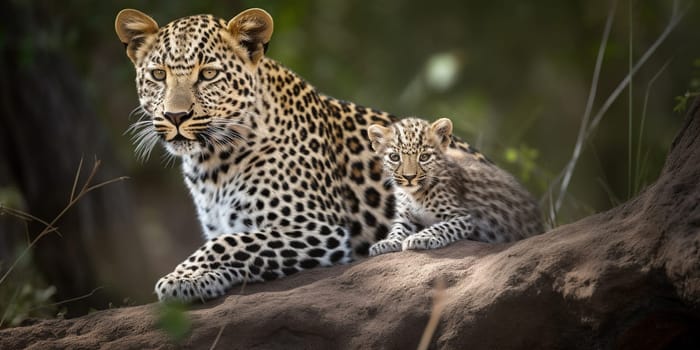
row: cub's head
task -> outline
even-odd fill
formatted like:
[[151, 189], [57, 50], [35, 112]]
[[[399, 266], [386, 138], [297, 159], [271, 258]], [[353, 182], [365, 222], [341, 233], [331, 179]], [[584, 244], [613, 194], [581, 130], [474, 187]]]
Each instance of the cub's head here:
[[413, 118], [406, 118], [386, 127], [378, 125], [371, 125], [368, 129], [368, 134], [372, 147], [378, 155], [382, 155], [385, 173], [394, 183], [410, 192], [416, 192], [438, 178], [433, 177], [437, 168], [441, 166], [440, 160], [444, 159], [444, 154], [451, 141], [452, 127], [452, 122], [446, 118], [440, 119], [431, 124], [421, 119]]
[[273, 31], [273, 20], [268, 13], [260, 9], [248, 9], [227, 22], [209, 15], [200, 15], [182, 18], [161, 27], [148, 15], [133, 9], [124, 9], [117, 15], [115, 23], [116, 32], [136, 70], [136, 85], [143, 117], [131, 127], [137, 143], [137, 151], [146, 157], [159, 140], [164, 142], [168, 151], [175, 155], [195, 154], [204, 150], [226, 145], [240, 138], [245, 128], [240, 122], [243, 117], [252, 113], [255, 96], [255, 84], [254, 73], [264, 53]]

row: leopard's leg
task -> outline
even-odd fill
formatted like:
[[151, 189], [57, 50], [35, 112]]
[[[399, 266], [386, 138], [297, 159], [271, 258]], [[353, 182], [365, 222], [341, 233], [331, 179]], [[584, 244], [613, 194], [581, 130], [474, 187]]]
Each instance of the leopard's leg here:
[[474, 239], [478, 233], [475, 225], [472, 219], [471, 215], [464, 215], [434, 224], [405, 239], [402, 244], [402, 250], [433, 249], [443, 247], [458, 240], [469, 239]]
[[211, 299], [223, 295], [234, 286], [241, 283], [271, 280], [317, 266], [328, 266], [339, 263], [348, 263], [351, 258], [351, 250], [346, 230], [340, 227], [319, 223], [316, 230], [310, 232], [303, 227], [289, 227], [277, 230], [269, 229], [249, 233], [227, 234], [209, 240], [186, 260], [178, 265], [174, 271], [163, 277], [156, 283], [155, 290], [160, 301], [177, 300], [186, 302]]
[[381, 254], [400, 251], [402, 250], [402, 241], [412, 234], [416, 231], [416, 225], [406, 218], [399, 218], [393, 223], [389, 233], [386, 238], [377, 242], [370, 247], [369, 252], [369, 256], [375, 256]]

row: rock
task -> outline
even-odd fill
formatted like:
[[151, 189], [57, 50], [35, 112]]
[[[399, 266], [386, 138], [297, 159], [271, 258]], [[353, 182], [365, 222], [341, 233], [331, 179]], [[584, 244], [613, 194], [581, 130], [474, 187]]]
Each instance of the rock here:
[[0, 349], [105, 348], [178, 348], [209, 349], [214, 342], [221, 349], [339, 349], [372, 348], [409, 349], [417, 345], [429, 319], [437, 280], [445, 281], [444, 309], [431, 344], [433, 348], [507, 349], [528, 348], [596, 349], [601, 348], [643, 349], [700, 348], [700, 103], [697, 99], [673, 145], [659, 179], [633, 200], [610, 210], [511, 245], [493, 245], [464, 241], [439, 250], [388, 254], [342, 266], [314, 269], [274, 282], [244, 286], [225, 297], [193, 308], [186, 313], [192, 321], [191, 333], [178, 345], [156, 326], [156, 304], [101, 311], [76, 319], [41, 321], [35, 324], [0, 331]]

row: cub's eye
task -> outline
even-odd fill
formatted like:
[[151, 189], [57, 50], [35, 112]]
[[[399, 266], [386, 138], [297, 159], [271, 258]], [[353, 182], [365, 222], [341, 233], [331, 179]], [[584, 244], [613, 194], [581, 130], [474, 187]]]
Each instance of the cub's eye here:
[[431, 154], [427, 153], [422, 153], [419, 157], [419, 161], [421, 162], [425, 162], [429, 160], [431, 158]]
[[218, 70], [214, 69], [203, 69], [202, 71], [201, 69], [199, 76], [200, 76], [200, 80], [211, 80], [218, 76], [219, 72]]
[[394, 162], [398, 162], [400, 159], [400, 155], [397, 153], [390, 153], [388, 157], [389, 157], [390, 160]]
[[162, 81], [165, 80], [166, 76], [166, 74], [165, 70], [161, 69], [153, 69], [151, 72], [151, 74], [154, 80], [158, 81]]

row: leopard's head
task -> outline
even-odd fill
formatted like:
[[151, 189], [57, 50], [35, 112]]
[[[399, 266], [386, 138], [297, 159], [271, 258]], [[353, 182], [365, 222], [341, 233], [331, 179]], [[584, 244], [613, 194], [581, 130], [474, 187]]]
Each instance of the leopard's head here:
[[451, 141], [452, 129], [452, 122], [446, 118], [440, 119], [431, 124], [421, 119], [415, 118], [406, 118], [386, 127], [376, 124], [368, 127], [368, 134], [372, 147], [378, 155], [383, 156], [384, 171], [391, 181], [408, 192], [413, 193], [419, 191], [432, 182], [439, 180], [436, 176], [438, 167], [439, 168]]
[[146, 157], [158, 141], [162, 141], [170, 153], [176, 155], [190, 155], [228, 145], [240, 138], [247, 127], [240, 122], [245, 117], [251, 115], [255, 99], [255, 72], [263, 56], [273, 31], [273, 20], [268, 13], [260, 9], [248, 9], [227, 22], [209, 15], [200, 15], [181, 18], [161, 27], [151, 17], [137, 10], [125, 9], [117, 15], [115, 23], [116, 32], [136, 70], [136, 82], [142, 116], [131, 128], [137, 145], [137, 152]]

